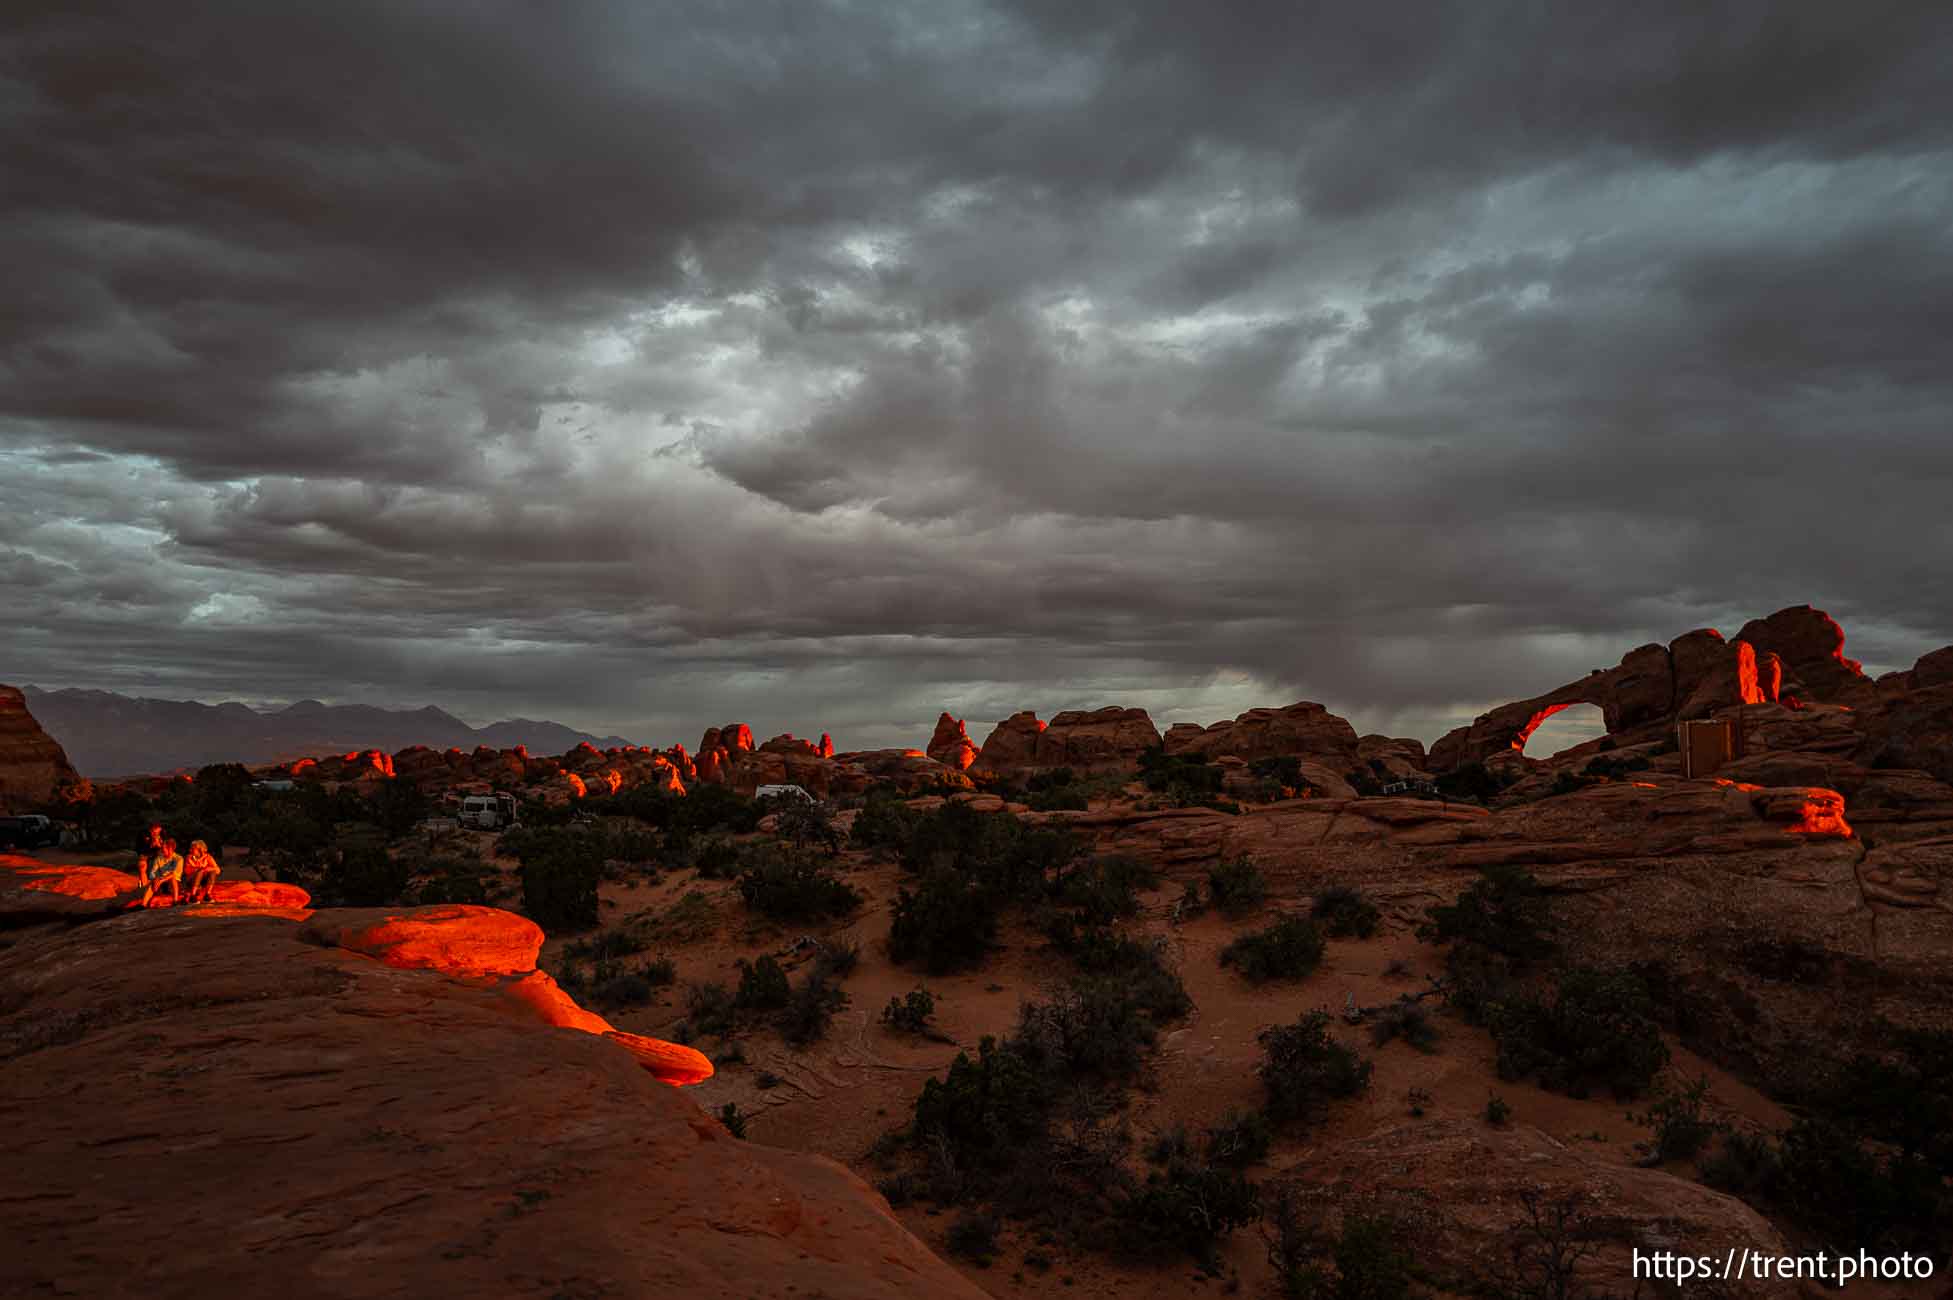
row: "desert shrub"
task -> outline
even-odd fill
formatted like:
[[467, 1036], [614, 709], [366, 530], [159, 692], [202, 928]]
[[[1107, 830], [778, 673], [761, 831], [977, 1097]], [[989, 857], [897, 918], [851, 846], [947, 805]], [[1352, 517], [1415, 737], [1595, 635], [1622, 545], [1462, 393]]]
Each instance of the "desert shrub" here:
[[1422, 1118], [1433, 1103], [1433, 1096], [1426, 1090], [1415, 1086], [1407, 1090], [1406, 1102], [1409, 1115], [1414, 1118]]
[[412, 867], [414, 875], [421, 878], [414, 892], [415, 901], [421, 905], [444, 904], [463, 904], [482, 905], [488, 902], [488, 880], [494, 869], [477, 858], [465, 857], [435, 856], [418, 863]]
[[775, 815], [775, 834], [802, 850], [818, 845], [825, 848], [830, 856], [838, 854], [842, 843], [841, 832], [834, 822], [834, 807], [827, 802], [796, 799], [787, 800]]
[[[327, 898], [342, 905], [358, 907], [383, 906], [398, 902], [407, 889], [410, 879], [409, 865], [406, 861], [392, 857], [383, 845], [376, 843], [354, 843], [340, 851], [337, 863], [326, 875], [323, 892]], [[187, 848], [188, 841], [178, 841]]]
[[657, 806], [663, 819], [656, 823], [662, 826], [681, 826], [695, 833], [716, 830], [739, 834], [754, 831], [766, 810], [756, 801], [740, 794], [728, 786], [704, 782], [693, 783], [684, 796], [659, 794]]
[[1577, 774], [1569, 770], [1561, 770], [1556, 775], [1549, 793], [1554, 797], [1578, 792], [1599, 783], [1602, 778]]
[[1768, 1201], [1795, 1222], [1815, 1232], [1840, 1249], [1868, 1249], [1876, 1251], [1924, 1250], [1943, 1255], [1953, 1224], [1953, 1207], [1940, 1174], [1917, 1154], [1875, 1150], [1843, 1126], [1823, 1118], [1805, 1118], [1784, 1133], [1777, 1148], [1777, 1174]]
[[984, 1213], [963, 1213], [953, 1222], [946, 1234], [946, 1245], [950, 1253], [966, 1259], [979, 1267], [988, 1267], [997, 1251], [1000, 1225], [995, 1217]]
[[1267, 896], [1268, 890], [1266, 879], [1249, 858], [1223, 860], [1207, 870], [1208, 893], [1213, 905], [1229, 916], [1240, 916], [1260, 906]]
[[1034, 811], [1086, 811], [1089, 806], [1089, 798], [1086, 792], [1073, 784], [1067, 783], [1063, 785], [1031, 790], [1024, 802]]
[[1143, 1052], [1155, 1043], [1158, 1022], [1146, 990], [1136, 988], [1121, 976], [1081, 976], [1058, 988], [1048, 1001], [1026, 1004], [1020, 1011], [1020, 1020], [1012, 1041], [1023, 1052], [1059, 1074], [1114, 1079], [1126, 1078], [1137, 1070]]
[[738, 1009], [734, 994], [721, 984], [703, 983], [690, 986], [687, 991], [687, 1024], [694, 1033], [710, 1035], [723, 1038], [736, 1030], [738, 1023]]
[[1139, 756], [1139, 776], [1147, 790], [1165, 796], [1172, 803], [1197, 804], [1217, 796], [1223, 787], [1224, 771], [1208, 763], [1203, 756], [1185, 754], [1169, 755], [1157, 747]]
[[1120, 978], [1137, 1004], [1158, 1022], [1179, 1017], [1191, 1009], [1191, 1001], [1176, 971], [1167, 964], [1162, 949], [1102, 926], [1076, 927], [1060, 921], [1050, 929], [1054, 942], [1085, 975]]
[[994, 1169], [1007, 1165], [1014, 1152], [1042, 1138], [1055, 1097], [1053, 1082], [1011, 1043], [1000, 1045], [994, 1037], [981, 1038], [976, 1059], [960, 1051], [943, 1078], [926, 1080], [915, 1105], [912, 1133], [919, 1142], [941, 1141], [968, 1167]]
[[733, 1138], [738, 1139], [746, 1138], [748, 1117], [741, 1112], [737, 1104], [729, 1101], [723, 1105], [717, 1113], [717, 1117]]
[[938, 867], [925, 872], [915, 891], [900, 889], [894, 906], [888, 943], [891, 960], [905, 964], [918, 961], [930, 974], [942, 974], [979, 965], [987, 953], [998, 927], [998, 906], [992, 894], [965, 874], [948, 867]]
[[1553, 953], [1550, 909], [1544, 889], [1530, 873], [1517, 866], [1501, 865], [1485, 868], [1480, 879], [1462, 893], [1454, 904], [1431, 908], [1427, 924], [1419, 927], [1419, 937], [1429, 942], [1476, 946], [1500, 954], [1519, 968]]
[[1135, 858], [1114, 856], [1079, 864], [1061, 872], [1051, 892], [1053, 902], [1059, 906], [1075, 909], [1081, 920], [1089, 924], [1103, 924], [1135, 914], [1139, 908], [1138, 890], [1158, 887], [1159, 873], [1155, 868]]
[[605, 862], [601, 838], [575, 831], [520, 827], [506, 832], [498, 842], [497, 853], [516, 856], [520, 860], [524, 911], [546, 930], [582, 930], [594, 927], [599, 919], [597, 891]]
[[587, 938], [569, 941], [562, 949], [562, 957], [565, 962], [588, 961], [613, 961], [642, 952], [646, 946], [644, 938], [635, 931], [628, 929], [607, 929]]
[[1815, 1100], [1824, 1114], [1871, 1139], [1891, 1145], [1904, 1154], [1924, 1157], [1945, 1176], [1953, 1177], [1953, 1034], [1946, 1031], [1899, 1030], [1882, 1055], [1857, 1054], [1837, 1075], [1834, 1086]]
[[1512, 1114], [1512, 1107], [1500, 1095], [1490, 1093], [1483, 1114], [1488, 1123], [1495, 1127], [1503, 1127], [1509, 1120]]
[[1518, 867], [1502, 865], [1490, 868], [1451, 905], [1433, 907], [1417, 932], [1421, 941], [1450, 944], [1446, 957], [1446, 1002], [1474, 1024], [1485, 1024], [1493, 1008], [1516, 994], [1517, 978], [1555, 950], [1549, 904], [1544, 889], [1530, 873]]
[[911, 1171], [903, 1170], [876, 1180], [875, 1186], [893, 1208], [903, 1208], [912, 1202], [920, 1193], [920, 1181]]
[[1480, 802], [1488, 802], [1498, 796], [1504, 788], [1500, 780], [1481, 763], [1471, 762], [1463, 765], [1451, 772], [1438, 776], [1434, 783], [1439, 793], [1447, 798]]
[[1331, 885], [1316, 892], [1312, 901], [1312, 915], [1326, 935], [1333, 937], [1348, 937], [1369, 938], [1377, 931], [1381, 918], [1381, 912], [1361, 891], [1351, 886]]
[[1652, 1129], [1651, 1139], [1639, 1146], [1646, 1158], [1655, 1163], [1694, 1157], [1717, 1133], [1726, 1129], [1727, 1125], [1705, 1118], [1704, 1107], [1710, 1083], [1705, 1075], [1679, 1089], [1666, 1085], [1658, 1087], [1646, 1113], [1630, 1116], [1631, 1121]]
[[626, 970], [608, 974], [593, 983], [591, 994], [593, 1000], [608, 1006], [641, 1006], [649, 1003], [654, 995], [654, 984], [644, 971]]
[[1601, 779], [1619, 779], [1630, 773], [1649, 770], [1651, 763], [1647, 757], [1637, 755], [1617, 758], [1601, 756], [1591, 759], [1583, 769], [1584, 775]]
[[1330, 1100], [1357, 1095], [1368, 1087], [1373, 1067], [1350, 1049], [1336, 1042], [1328, 1033], [1329, 1015], [1319, 1011], [1302, 1015], [1294, 1025], [1266, 1028], [1257, 1036], [1264, 1049], [1264, 1059], [1258, 1070], [1267, 1098], [1264, 1109], [1269, 1119], [1276, 1124], [1314, 1120]]
[[891, 788], [873, 787], [868, 792], [850, 830], [850, 843], [857, 847], [875, 850], [898, 851], [909, 843], [921, 816], [904, 803], [900, 795]]
[[1145, 1158], [1153, 1164], [1163, 1165], [1177, 1159], [1184, 1159], [1193, 1155], [1193, 1145], [1189, 1131], [1183, 1123], [1177, 1123], [1156, 1133], [1146, 1147]]
[[848, 995], [817, 972], [811, 972], [807, 978], [793, 988], [776, 1021], [781, 1034], [791, 1045], [806, 1046], [824, 1036], [834, 1015], [848, 1004]]
[[762, 955], [756, 962], [750, 963], [742, 959], [737, 964], [741, 974], [733, 1005], [740, 1011], [765, 1011], [776, 1010], [786, 1005], [790, 995], [790, 985], [786, 973], [771, 955]]
[[1206, 1130], [1206, 1158], [1214, 1164], [1229, 1167], [1242, 1167], [1265, 1159], [1272, 1143], [1272, 1129], [1266, 1116], [1260, 1110], [1242, 1110], [1230, 1109], [1218, 1123]]
[[1324, 940], [1312, 921], [1298, 916], [1289, 916], [1262, 930], [1241, 936], [1221, 950], [1219, 961], [1223, 965], [1236, 967], [1246, 979], [1257, 982], [1279, 979], [1301, 979], [1313, 972], [1320, 963], [1324, 950]]
[[1207, 901], [1202, 892], [1200, 883], [1197, 879], [1184, 882], [1181, 895], [1175, 906], [1175, 916], [1180, 919], [1190, 919], [1202, 915], [1207, 908]]
[[739, 874], [738, 889], [748, 908], [774, 920], [811, 921], [848, 915], [858, 908], [863, 898], [855, 889], [809, 859], [796, 853], [765, 854]]
[[884, 1024], [897, 1031], [921, 1035], [927, 1033], [932, 1027], [930, 1023], [935, 1007], [935, 997], [925, 989], [917, 988], [901, 998], [891, 997], [880, 1018]]
[[1331, 1252], [1333, 1272], [1317, 1295], [1324, 1300], [1400, 1300], [1410, 1296], [1415, 1273], [1414, 1259], [1406, 1243], [1407, 1231], [1401, 1222], [1388, 1215], [1347, 1214]]
[[1734, 1131], [1725, 1134], [1713, 1154], [1700, 1162], [1699, 1171], [1704, 1183], [1713, 1188], [1751, 1200], [1766, 1201], [1774, 1194], [1781, 1169], [1781, 1162], [1775, 1145], [1767, 1135]]
[[710, 836], [693, 842], [688, 854], [690, 864], [699, 877], [707, 879], [734, 879], [743, 866], [744, 856], [737, 842], [723, 836]]
[[1402, 996], [1396, 1001], [1383, 1007], [1371, 1022], [1372, 1045], [1380, 1047], [1399, 1037], [1419, 1051], [1429, 1053], [1436, 1050], [1440, 1035], [1428, 1011], [1422, 1003], [1409, 996]]
[[824, 979], [840, 979], [852, 974], [858, 965], [860, 954], [860, 943], [845, 937], [834, 937], [817, 943], [814, 961], [814, 972]]
[[1265, 1196], [1263, 1235], [1279, 1294], [1292, 1300], [1403, 1300], [1413, 1294], [1414, 1261], [1405, 1243], [1407, 1229], [1395, 1216], [1346, 1209], [1339, 1232], [1331, 1236], [1313, 1217], [1304, 1214], [1300, 1195], [1286, 1184]]
[[1113, 1227], [1118, 1252], [1126, 1257], [1146, 1258], [1182, 1250], [1203, 1266], [1218, 1271], [1218, 1247], [1223, 1236], [1258, 1219], [1260, 1212], [1257, 1187], [1236, 1170], [1216, 1167], [1191, 1158], [1175, 1158], [1162, 1170], [1150, 1171], [1142, 1182], [1114, 1200]]
[[900, 856], [905, 869], [921, 872], [933, 867], [951, 867], [969, 877], [1000, 901], [1032, 901], [1044, 893], [1050, 880], [1081, 855], [1084, 845], [1067, 827], [1037, 827], [1005, 812], [988, 813], [972, 811], [967, 804], [949, 803], [920, 818]]
[[1593, 1086], [1604, 1085], [1620, 1097], [1632, 1097], [1645, 1090], [1668, 1062], [1668, 1051], [1653, 1015], [1653, 1005], [1642, 980], [1631, 972], [1574, 967], [1561, 972], [1554, 988], [1546, 998], [1519, 996], [1490, 1007], [1488, 1023], [1498, 1044], [1499, 1077], [1513, 1081], [1537, 1075], [1542, 1087], [1576, 1097], [1586, 1097]]
[[1271, 782], [1284, 789], [1301, 793], [1312, 789], [1301, 773], [1301, 758], [1295, 755], [1279, 755], [1251, 760], [1248, 766], [1250, 774], [1262, 780]]

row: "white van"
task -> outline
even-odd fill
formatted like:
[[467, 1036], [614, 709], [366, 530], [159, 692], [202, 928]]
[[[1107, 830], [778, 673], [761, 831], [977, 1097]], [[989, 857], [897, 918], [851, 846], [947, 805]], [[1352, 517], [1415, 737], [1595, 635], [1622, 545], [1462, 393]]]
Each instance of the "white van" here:
[[484, 830], [495, 830], [514, 824], [516, 820], [516, 810], [513, 796], [507, 793], [499, 792], [491, 795], [468, 795], [463, 798], [458, 818], [462, 826]]

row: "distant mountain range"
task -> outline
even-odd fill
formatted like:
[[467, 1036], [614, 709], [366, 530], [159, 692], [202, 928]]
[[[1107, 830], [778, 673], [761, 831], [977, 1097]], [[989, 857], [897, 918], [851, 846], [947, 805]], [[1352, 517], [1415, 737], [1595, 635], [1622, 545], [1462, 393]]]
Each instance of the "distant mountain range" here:
[[172, 772], [222, 762], [261, 764], [358, 749], [396, 751], [417, 744], [438, 749], [527, 746], [535, 755], [558, 755], [586, 741], [602, 749], [632, 743], [616, 736], [598, 737], [555, 722], [516, 718], [475, 728], [440, 709], [392, 710], [356, 705], [329, 706], [312, 699], [264, 712], [236, 702], [217, 704], [128, 697], [112, 692], [76, 689], [47, 690], [23, 686], [28, 707], [45, 731], [61, 744], [73, 766], [84, 776], [100, 779]]

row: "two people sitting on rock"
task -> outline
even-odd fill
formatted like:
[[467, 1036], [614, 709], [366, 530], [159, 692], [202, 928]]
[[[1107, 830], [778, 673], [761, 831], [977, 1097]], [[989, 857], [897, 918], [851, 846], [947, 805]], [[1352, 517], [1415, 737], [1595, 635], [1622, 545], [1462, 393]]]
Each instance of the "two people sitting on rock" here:
[[[164, 836], [160, 824], [152, 824], [148, 829], [138, 858], [137, 875], [143, 887], [138, 906], [150, 906], [160, 891], [166, 888], [170, 901], [188, 903], [213, 901], [215, 883], [222, 869], [203, 840], [193, 841], [187, 861], [178, 850], [175, 840]], [[186, 875], [188, 879], [188, 891], [183, 891]]]

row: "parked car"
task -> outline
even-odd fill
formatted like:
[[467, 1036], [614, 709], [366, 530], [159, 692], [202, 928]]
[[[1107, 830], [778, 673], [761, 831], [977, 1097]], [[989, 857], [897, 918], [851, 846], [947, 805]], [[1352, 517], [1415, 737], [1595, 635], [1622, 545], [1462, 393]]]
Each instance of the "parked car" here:
[[0, 847], [15, 848], [36, 848], [57, 846], [60, 840], [60, 829], [45, 815], [0, 816]]

